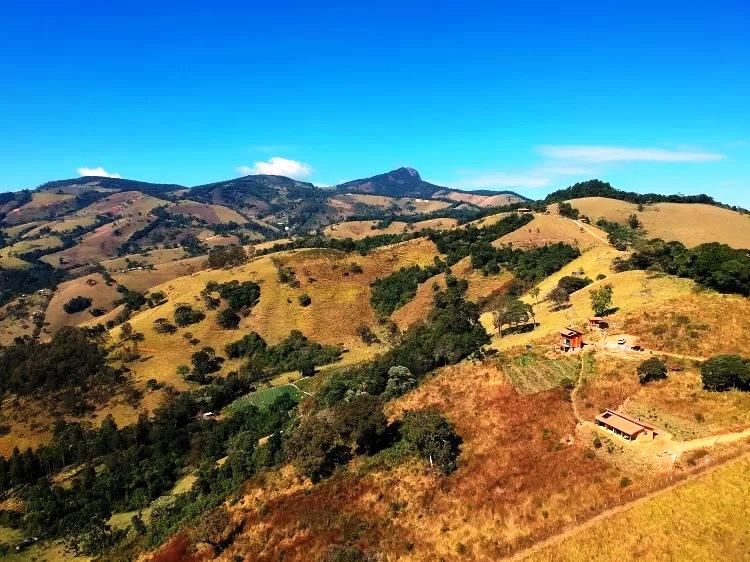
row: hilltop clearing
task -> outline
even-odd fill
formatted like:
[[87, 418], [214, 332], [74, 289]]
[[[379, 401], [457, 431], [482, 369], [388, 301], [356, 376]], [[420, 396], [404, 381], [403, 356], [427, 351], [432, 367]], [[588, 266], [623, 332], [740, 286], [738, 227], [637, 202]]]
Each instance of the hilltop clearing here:
[[736, 248], [750, 248], [750, 216], [713, 205], [690, 203], [658, 203], [640, 206], [623, 201], [598, 197], [569, 200], [571, 205], [589, 218], [593, 224], [600, 218], [623, 224], [627, 223], [629, 215], [635, 214], [650, 238], [660, 238], [667, 241], [676, 240], [690, 247], [709, 242], [720, 242]]
[[494, 245], [509, 244], [518, 247], [536, 247], [561, 242], [575, 246], [581, 250], [585, 250], [594, 246], [606, 244], [607, 233], [594, 226], [580, 225], [568, 219], [554, 215], [536, 214], [531, 222], [523, 227], [498, 239]]
[[196, 217], [207, 222], [209, 224], [224, 224], [233, 222], [239, 224], [244, 224], [246, 221], [245, 217], [229, 208], [218, 205], [212, 205], [204, 203], [197, 203], [192, 201], [182, 200], [168, 207], [168, 212]]

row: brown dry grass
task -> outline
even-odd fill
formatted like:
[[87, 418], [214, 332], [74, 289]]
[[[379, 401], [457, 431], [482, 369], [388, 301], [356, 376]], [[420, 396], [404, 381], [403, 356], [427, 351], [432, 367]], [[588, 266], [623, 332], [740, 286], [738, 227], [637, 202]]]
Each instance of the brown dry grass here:
[[454, 228], [458, 225], [458, 220], [450, 218], [437, 218], [411, 223], [407, 223], [399, 221], [394, 221], [388, 224], [387, 228], [376, 228], [379, 221], [348, 221], [329, 226], [324, 230], [324, 234], [330, 238], [341, 239], [350, 238], [357, 240], [370, 236], [385, 234], [400, 234], [411, 231], [418, 231], [423, 229], [446, 230]]
[[638, 336], [640, 343], [650, 349], [701, 357], [708, 357], [720, 354], [747, 354], [750, 350], [750, 299], [737, 296], [721, 295], [706, 291], [685, 295], [677, 299], [671, 299], [656, 306], [637, 312], [627, 311], [614, 316], [613, 322], [621, 331]]
[[601, 217], [624, 224], [630, 214], [636, 214], [646, 230], [649, 236], [669, 240], [677, 240], [689, 247], [708, 242], [722, 242], [736, 248], [750, 248], [750, 217], [730, 210], [710, 205], [674, 203], [662, 203], [646, 206], [644, 212], [638, 212], [636, 204], [605, 198], [594, 197], [571, 200], [570, 203], [594, 222]]
[[220, 556], [225, 561], [240, 553], [258, 560], [318, 560], [330, 545], [351, 543], [368, 552], [381, 554], [384, 558], [413, 561], [447, 559], [494, 560], [599, 512], [606, 505], [613, 505], [645, 490], [653, 482], [646, 478], [623, 491], [619, 483], [622, 473], [596, 456], [586, 454], [586, 445], [561, 446], [560, 439], [573, 432], [575, 420], [561, 390], [543, 392], [531, 397], [519, 396], [492, 365], [465, 364], [444, 369], [415, 391], [388, 407], [389, 416], [398, 417], [408, 408], [436, 407], [453, 421], [464, 440], [459, 471], [448, 477], [439, 477], [423, 463], [408, 462], [392, 470], [341, 474], [309, 490], [298, 485], [287, 493], [275, 486], [268, 494], [255, 484], [234, 514], [244, 522], [243, 530], [233, 545]]
[[535, 553], [524, 560], [545, 561], [610, 561], [615, 552], [618, 560], [635, 561], [688, 560], [711, 562], [718, 560], [746, 560], [750, 547], [750, 501], [750, 459], [745, 458], [648, 500], [610, 518], [599, 521], [595, 525]]
[[414, 298], [406, 304], [392, 313], [391, 318], [402, 331], [407, 329], [412, 326], [425, 319], [433, 308], [434, 302], [435, 287], [441, 288], [445, 288], [445, 277], [442, 273], [423, 282], [418, 288]]
[[486, 276], [480, 271], [475, 270], [471, 266], [471, 259], [467, 257], [456, 263], [451, 269], [452, 273], [457, 276], [468, 281], [469, 285], [467, 292], [467, 296], [469, 300], [476, 301], [497, 292], [504, 292], [512, 284], [514, 277], [512, 273], [504, 271], [497, 275]]
[[[594, 236], [587, 230], [577, 225], [572, 221], [556, 215], [536, 214], [531, 222], [521, 228], [502, 237], [496, 241], [494, 245], [503, 244], [511, 244], [515, 247], [528, 248], [563, 242], [585, 250], [594, 246], [605, 245], [602, 240]], [[606, 240], [607, 234], [594, 226], [589, 226], [590, 229]]]
[[523, 201], [519, 198], [509, 194], [487, 195], [479, 195], [457, 191], [452, 191], [441, 196], [442, 198], [460, 202], [470, 203], [482, 207], [501, 206]]
[[169, 212], [189, 216], [193, 216], [206, 221], [210, 224], [221, 224], [231, 222], [235, 222], [239, 224], [243, 224], [248, 220], [235, 211], [224, 206], [201, 203], [187, 200], [183, 200], [169, 207]]
[[68, 194], [59, 194], [51, 192], [42, 191], [32, 193], [32, 200], [24, 205], [9, 212], [4, 219], [5, 222], [11, 224], [20, 224], [39, 219], [49, 215], [52, 212], [69, 203], [76, 196]]
[[[257, 332], [270, 343], [277, 343], [296, 329], [315, 341], [331, 345], [342, 344], [349, 350], [344, 356], [342, 365], [362, 361], [381, 350], [380, 346], [366, 346], [356, 333], [356, 327], [363, 323], [378, 331], [376, 315], [370, 304], [370, 285], [376, 278], [384, 276], [401, 267], [414, 264], [424, 265], [431, 263], [436, 251], [434, 245], [423, 238], [376, 250], [365, 257], [328, 250], [300, 250], [256, 258], [241, 267], [225, 270], [208, 270], [177, 278], [153, 288], [167, 293], [169, 303], [138, 313], [130, 320], [136, 331], [146, 334], [141, 346], [144, 357], [142, 361], [131, 365], [136, 381], [141, 384], [151, 377], [172, 384], [178, 389], [185, 388], [185, 383], [174, 372], [178, 364], [189, 364], [190, 354], [196, 350], [185, 341], [182, 334], [188, 331], [200, 340], [199, 347], [209, 345], [221, 353], [225, 345], [251, 330]], [[261, 285], [261, 300], [242, 321], [238, 330], [221, 330], [216, 323], [216, 311], [206, 311], [199, 294], [208, 281], [226, 282], [234, 279], [239, 281], [254, 280]], [[208, 318], [173, 335], [155, 334], [152, 321], [160, 317], [171, 318], [176, 304], [186, 303], [205, 312]], [[277, 258], [295, 271], [300, 287], [296, 288], [278, 282], [278, 273], [271, 257]], [[298, 297], [305, 292], [313, 299], [308, 307], [299, 306]], [[364, 269], [362, 274], [349, 273], [349, 266], [356, 262]], [[236, 363], [227, 361], [224, 371], [237, 367]]]
[[92, 302], [91, 308], [100, 308], [106, 311], [113, 310], [113, 301], [120, 297], [114, 286], [107, 286], [101, 274], [96, 273], [61, 283], [58, 287], [48, 305], [45, 316], [45, 322], [49, 324], [45, 327], [48, 337], [54, 334], [64, 326], [73, 326], [90, 321], [94, 318], [87, 310], [71, 314], [66, 313], [63, 309], [63, 305], [76, 296], [81, 296], [91, 298]]
[[63, 251], [43, 256], [42, 260], [54, 266], [59, 266], [61, 256], [65, 261], [65, 265], [83, 264], [102, 261], [115, 255], [117, 246], [125, 242], [136, 232], [144, 228], [152, 221], [154, 217], [144, 216], [138, 216], [130, 218], [124, 218], [105, 224], [84, 236], [80, 243]]

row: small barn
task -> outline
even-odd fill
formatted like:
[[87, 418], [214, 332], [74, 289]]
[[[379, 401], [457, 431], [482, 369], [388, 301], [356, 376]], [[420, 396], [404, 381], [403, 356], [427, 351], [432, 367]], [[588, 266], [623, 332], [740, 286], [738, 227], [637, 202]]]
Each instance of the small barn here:
[[595, 316], [588, 319], [590, 328], [604, 329], [608, 327], [608, 322], [602, 317]]
[[532, 209], [528, 208], [521, 208], [517, 209], [517, 212], [523, 214], [528, 214], [532, 213]]
[[572, 328], [567, 328], [560, 332], [561, 340], [561, 347], [564, 351], [577, 350], [583, 348], [583, 333]]
[[627, 440], [633, 441], [642, 435], [648, 437], [655, 438], [658, 434], [653, 426], [625, 414], [608, 409], [595, 418], [596, 424], [622, 437]]

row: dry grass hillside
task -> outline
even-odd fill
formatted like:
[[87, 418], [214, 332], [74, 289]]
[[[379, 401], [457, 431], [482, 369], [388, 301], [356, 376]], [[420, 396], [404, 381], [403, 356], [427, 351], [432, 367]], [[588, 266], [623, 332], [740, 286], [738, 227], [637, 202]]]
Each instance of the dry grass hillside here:
[[449, 191], [446, 193], [438, 193], [437, 196], [441, 198], [464, 203], [468, 203], [482, 207], [502, 206], [520, 202], [523, 200], [512, 194], [482, 195], [456, 191]]
[[449, 207], [450, 203], [443, 201], [415, 198], [400, 198], [377, 195], [344, 193], [329, 198], [329, 204], [345, 216], [356, 215], [362, 207], [374, 207], [403, 214], [415, 214], [428, 213]]
[[690, 247], [709, 242], [721, 242], [736, 248], [750, 248], [750, 216], [711, 205], [674, 203], [659, 203], [645, 206], [644, 211], [638, 211], [637, 205], [619, 200], [597, 197], [570, 200], [570, 203], [582, 213], [588, 216], [594, 224], [599, 217], [624, 224], [630, 214], [636, 214], [650, 237], [668, 240], [677, 240]]
[[444, 230], [455, 228], [458, 224], [457, 219], [447, 218], [437, 218], [411, 223], [407, 223], [399, 221], [393, 221], [383, 228], [378, 227], [379, 221], [349, 221], [328, 226], [324, 231], [325, 235], [331, 238], [340, 239], [351, 238], [355, 240], [359, 240], [368, 236], [384, 234], [399, 234], [412, 231], [418, 231], [424, 229]]
[[23, 268], [28, 266], [28, 262], [17, 256], [39, 249], [53, 249], [62, 246], [62, 240], [56, 236], [47, 236], [47, 237], [31, 240], [21, 240], [10, 246], [0, 249], [0, 266], [11, 268]]
[[522, 560], [542, 562], [552, 560], [563, 562], [611, 560], [612, 554], [616, 551], [618, 560], [634, 561], [691, 560], [698, 561], [745, 560], [750, 549], [750, 501], [750, 458], [746, 457], [704, 476], [686, 483], [585, 528], [561, 541], [535, 552]]
[[120, 297], [114, 286], [107, 286], [101, 274], [97, 273], [67, 281], [59, 285], [48, 305], [45, 315], [45, 321], [46, 325], [44, 329], [48, 338], [64, 326], [74, 326], [91, 321], [93, 317], [88, 310], [70, 314], [66, 313], [63, 309], [64, 304], [74, 297], [81, 296], [92, 299], [91, 309], [97, 308], [107, 311], [112, 310], [114, 301]]
[[[692, 281], [663, 275], [659, 276], [649, 275], [642, 271], [628, 271], [609, 275], [605, 280], [596, 281], [591, 285], [570, 295], [570, 306], [561, 310], [552, 310], [550, 303], [544, 302], [536, 303], [533, 297], [525, 295], [524, 300], [534, 306], [537, 328], [531, 332], [507, 335], [501, 338], [494, 327], [491, 313], [483, 314], [481, 320], [486, 329], [493, 335], [492, 348], [505, 349], [547, 338], [546, 342], [551, 344], [558, 341], [556, 334], [559, 330], [567, 326], [583, 327], [592, 314], [589, 291], [599, 284], [610, 284], [613, 288], [613, 306], [623, 310], [634, 311], [644, 310], [674, 298], [691, 294], [695, 286]], [[551, 285], [551, 281], [545, 281], [542, 285]], [[540, 299], [546, 294], [542, 288]], [[586, 275], [591, 275], [592, 271], [586, 271]]]
[[70, 194], [60, 194], [44, 191], [33, 193], [31, 201], [22, 206], [12, 210], [5, 216], [4, 221], [9, 224], [20, 224], [36, 220], [42, 219], [59, 210], [76, 198]]
[[243, 224], [248, 220], [235, 211], [224, 206], [201, 203], [187, 200], [183, 200], [169, 207], [169, 212], [189, 216], [193, 216], [206, 221], [210, 224], [220, 224], [232, 222]]
[[147, 226], [154, 219], [147, 216], [136, 217], [119, 219], [101, 226], [92, 232], [86, 234], [78, 244], [63, 251], [43, 256], [42, 260], [54, 266], [69, 266], [103, 261], [116, 254], [116, 247], [125, 242], [136, 232]]
[[[366, 324], [377, 331], [377, 317], [370, 304], [370, 285], [372, 281], [404, 266], [415, 264], [425, 265], [432, 262], [435, 251], [434, 245], [423, 238], [379, 249], [364, 257], [357, 254], [348, 255], [332, 250], [302, 250], [269, 255], [253, 259], [243, 266], [227, 270], [207, 270], [176, 278], [152, 289], [165, 291], [169, 300], [166, 304], [137, 314], [130, 321], [136, 331], [144, 333], [145, 338], [140, 346], [144, 359], [130, 367], [140, 383], [152, 377], [182, 388], [185, 384], [175, 373], [175, 365], [189, 364], [190, 355], [197, 349], [184, 340], [184, 333], [189, 332], [200, 341], [198, 348], [209, 344], [222, 354], [225, 344], [236, 340], [249, 331], [256, 331], [270, 343], [277, 343], [296, 329], [315, 341], [327, 344], [343, 344], [348, 351], [344, 356], [344, 362], [356, 362], [371, 356], [379, 348], [363, 344], [356, 332], [357, 325]], [[236, 330], [222, 330], [216, 323], [216, 311], [206, 311], [199, 294], [208, 281], [226, 282], [235, 279], [257, 281], [261, 287], [261, 299]], [[155, 334], [152, 321], [160, 317], [171, 318], [175, 307], [183, 302], [206, 312], [206, 319], [170, 335]], [[273, 260], [293, 269], [300, 286], [296, 288], [278, 281], [278, 269]], [[309, 306], [303, 308], [297, 300], [305, 292], [313, 300]], [[362, 273], [352, 272], [351, 265], [357, 263], [362, 269]], [[228, 361], [225, 371], [233, 367]]]
[[623, 473], [603, 456], [591, 453], [589, 442], [562, 443], [577, 424], [563, 392], [558, 389], [527, 396], [519, 395], [508, 383], [503, 373], [491, 364], [466, 364], [443, 369], [419, 388], [386, 407], [390, 418], [398, 418], [406, 409], [435, 407], [450, 419], [463, 439], [459, 471], [445, 478], [430, 471], [426, 463], [407, 462], [390, 469], [387, 459], [355, 467], [311, 488], [288, 471], [267, 476], [261, 489], [256, 482], [247, 488], [245, 497], [232, 507], [233, 517], [243, 529], [219, 559], [230, 560], [239, 555], [260, 561], [283, 560], [320, 560], [331, 544], [350, 544], [389, 560], [419, 561], [448, 560], [497, 560], [610, 507], [669, 481], [668, 477], [647, 473], [623, 487]]
[[562, 242], [569, 244], [583, 250], [600, 245], [606, 245], [607, 233], [594, 226], [581, 226], [572, 221], [557, 215], [536, 214], [531, 222], [523, 227], [498, 239], [495, 244], [511, 244], [515, 247], [525, 248], [542, 246]]

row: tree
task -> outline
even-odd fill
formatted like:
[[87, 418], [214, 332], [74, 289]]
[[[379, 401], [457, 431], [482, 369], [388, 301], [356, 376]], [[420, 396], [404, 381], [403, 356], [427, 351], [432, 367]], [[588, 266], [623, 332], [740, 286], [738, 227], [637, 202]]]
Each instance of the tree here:
[[701, 365], [701, 372], [703, 385], [706, 390], [719, 391], [724, 391], [734, 388], [742, 390], [750, 390], [750, 361], [738, 355], [721, 355], [710, 358]]
[[652, 381], [661, 380], [667, 378], [667, 367], [665, 363], [657, 357], [652, 357], [642, 362], [637, 368], [639, 379], [641, 384], [646, 384]]
[[405, 443], [414, 448], [419, 455], [429, 461], [431, 466], [436, 466], [445, 474], [449, 474], [456, 470], [458, 465], [457, 461], [460, 451], [461, 438], [455, 432], [453, 426], [434, 409], [425, 409], [413, 411], [407, 411], [401, 423], [400, 434]]
[[538, 285], [533, 287], [530, 291], [531, 296], [535, 299], [535, 303], [538, 304], [539, 300], [539, 296], [541, 292], [541, 290], [539, 286]]
[[404, 366], [393, 366], [388, 371], [388, 379], [384, 391], [382, 395], [384, 399], [388, 400], [404, 394], [417, 385], [417, 382], [408, 368]]
[[595, 315], [600, 316], [605, 315], [607, 311], [609, 311], [612, 305], [613, 287], [609, 284], [605, 284], [593, 289], [589, 293], [590, 295], [592, 308]]
[[178, 305], [174, 311], [174, 316], [175, 322], [178, 326], [182, 327], [202, 321], [206, 317], [203, 313], [194, 309], [188, 305]]
[[197, 382], [206, 382], [206, 375], [219, 371], [224, 360], [222, 357], [217, 357], [214, 349], [210, 347], [205, 347], [200, 350], [192, 354], [191, 359], [193, 366], [192, 375]]
[[385, 431], [387, 424], [387, 420], [383, 412], [383, 404], [380, 398], [367, 394], [359, 394], [337, 404], [333, 410], [333, 426], [344, 441], [355, 444], [355, 452], [369, 454], [376, 450], [380, 440]]
[[562, 307], [565, 303], [569, 302], [569, 294], [563, 287], [557, 286], [548, 293], [547, 299], [553, 303], [555, 309]]
[[149, 294], [146, 298], [148, 304], [151, 309], [167, 302], [167, 298], [165, 293], [161, 291], [157, 291]]
[[155, 332], [162, 334], [171, 334], [175, 333], [177, 329], [168, 319], [164, 318], [157, 318], [153, 324]]
[[628, 218], [628, 225], [631, 229], [635, 230], [639, 228], [640, 228], [641, 225], [639, 220], [636, 214], [630, 214]]
[[232, 245], [226, 246], [218, 246], [210, 250], [208, 256], [208, 264], [211, 269], [218, 269], [228, 267], [232, 267], [241, 265], [247, 261], [248, 257], [242, 246]]
[[303, 307], [306, 307], [310, 305], [312, 301], [310, 296], [308, 294], [304, 293], [298, 297], [299, 304]]
[[532, 315], [532, 309], [530, 305], [522, 301], [518, 297], [511, 295], [502, 295], [497, 302], [497, 307], [493, 312], [494, 322], [499, 334], [502, 336], [502, 327], [507, 324], [511, 326], [528, 322], [529, 319]]
[[217, 321], [220, 326], [225, 329], [235, 329], [239, 326], [240, 320], [240, 316], [230, 308], [220, 311], [217, 316]]
[[569, 202], [565, 201], [558, 204], [558, 211], [560, 215], [567, 218], [576, 219], [579, 217], [579, 213], [578, 209], [574, 208]]
[[291, 452], [293, 463], [296, 468], [309, 477], [315, 483], [328, 476], [339, 466], [347, 462], [350, 456], [349, 448], [340, 443], [337, 432], [325, 421], [316, 417], [311, 417], [304, 420], [297, 428], [289, 439], [287, 450]]
[[583, 288], [592, 283], [591, 279], [587, 277], [571, 276], [564, 276], [558, 281], [557, 286], [564, 289], [569, 295]]
[[63, 309], [67, 314], [72, 314], [83, 311], [90, 307], [92, 303], [92, 299], [87, 297], [81, 296], [77, 296], [72, 298], [67, 302], [63, 305]]

